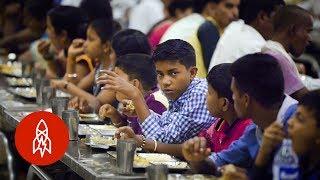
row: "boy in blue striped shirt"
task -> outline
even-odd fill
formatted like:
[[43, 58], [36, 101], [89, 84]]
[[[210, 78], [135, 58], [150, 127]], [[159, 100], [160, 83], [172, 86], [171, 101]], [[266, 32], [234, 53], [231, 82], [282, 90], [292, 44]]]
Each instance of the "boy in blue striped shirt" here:
[[173, 39], [158, 45], [151, 59], [155, 62], [158, 77], [157, 77], [160, 88], [169, 100], [169, 109], [161, 115], [155, 113], [149, 110], [145, 103], [144, 99], [140, 92], [133, 86], [127, 83], [125, 83], [114, 73], [110, 71], [106, 77], [107, 81], [105, 88], [122, 93], [131, 100], [132, 100], [135, 107], [135, 112], [139, 118], [144, 137], [165, 143], [176, 144], [181, 143], [197, 135], [201, 130], [206, 129], [214, 123], [215, 118], [210, 115], [206, 103], [206, 97], [208, 86], [206, 80], [195, 78], [197, 72], [194, 49], [190, 44], [182, 40], [177, 39]]

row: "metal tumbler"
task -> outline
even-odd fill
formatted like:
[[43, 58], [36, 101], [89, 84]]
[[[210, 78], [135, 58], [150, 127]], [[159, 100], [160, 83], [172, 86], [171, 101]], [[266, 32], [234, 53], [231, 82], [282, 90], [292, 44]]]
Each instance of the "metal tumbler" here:
[[45, 108], [49, 108], [50, 106], [50, 102], [55, 96], [56, 98], [56, 90], [53, 88], [49, 86], [47, 86], [43, 88], [42, 95], [42, 107]]
[[117, 163], [118, 173], [121, 174], [125, 175], [129, 175], [133, 173], [133, 164], [136, 147], [136, 142], [133, 140], [118, 140], [117, 143], [117, 149], [116, 147], [117, 153]]
[[51, 104], [52, 112], [61, 118], [62, 117], [62, 113], [63, 111], [68, 109], [68, 106], [69, 98], [65, 97], [56, 97], [51, 100]]
[[79, 116], [77, 111], [73, 109], [69, 109], [71, 110], [64, 110], [62, 113], [62, 118], [68, 127], [69, 131], [69, 140], [72, 141], [77, 141], [78, 139], [78, 132], [79, 120]]
[[43, 88], [47, 86], [50, 86], [50, 81], [46, 79], [37, 79], [35, 80], [36, 96], [36, 101], [38, 105], [42, 105], [42, 96]]
[[150, 165], [152, 166], [148, 166], [146, 170], [147, 172], [147, 179], [152, 180], [167, 180], [168, 173], [168, 169], [167, 165]]

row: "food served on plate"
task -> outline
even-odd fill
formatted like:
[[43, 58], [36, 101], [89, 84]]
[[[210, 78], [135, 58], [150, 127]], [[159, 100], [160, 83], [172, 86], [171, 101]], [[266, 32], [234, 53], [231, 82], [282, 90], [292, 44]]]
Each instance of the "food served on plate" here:
[[11, 86], [31, 86], [32, 84], [32, 79], [30, 78], [7, 78], [8, 84]]
[[134, 164], [137, 166], [146, 167], [150, 165], [150, 163], [147, 159], [140, 156], [135, 155], [134, 160]]
[[9, 90], [15, 94], [23, 97], [32, 98], [36, 98], [36, 89], [34, 88], [9, 88]]
[[80, 118], [98, 118], [98, 115], [94, 113], [90, 114], [79, 114]]
[[112, 130], [116, 130], [117, 128], [115, 126], [111, 125], [89, 125], [89, 127], [94, 129], [97, 130], [103, 130], [101, 131], [107, 130], [105, 131]]
[[112, 137], [101, 136], [97, 135], [98, 136], [91, 136], [89, 140], [90, 144], [97, 145], [104, 145], [115, 146], [117, 144], [117, 140]]

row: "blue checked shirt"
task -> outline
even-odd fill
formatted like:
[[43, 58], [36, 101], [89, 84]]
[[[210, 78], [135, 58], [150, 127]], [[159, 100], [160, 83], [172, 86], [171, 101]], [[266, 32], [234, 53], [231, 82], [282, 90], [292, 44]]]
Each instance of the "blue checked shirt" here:
[[216, 119], [209, 114], [206, 103], [207, 83], [205, 79], [199, 79], [195, 78], [190, 84], [186, 91], [175, 101], [169, 101], [169, 109], [161, 115], [159, 115], [151, 111], [151, 115], [147, 118], [145, 120], [141, 125], [143, 133], [147, 138], [154, 139], [161, 142], [166, 143], [174, 144], [175, 143], [181, 143], [193, 137], [197, 136], [202, 129], [206, 129], [212, 125]]

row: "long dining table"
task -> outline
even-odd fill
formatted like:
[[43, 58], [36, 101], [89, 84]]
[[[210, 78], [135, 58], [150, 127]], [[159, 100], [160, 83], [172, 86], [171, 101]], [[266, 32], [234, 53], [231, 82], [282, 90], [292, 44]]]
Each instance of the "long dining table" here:
[[[147, 178], [144, 170], [134, 170], [134, 173], [130, 175], [123, 175], [117, 174], [117, 170], [116, 159], [107, 153], [107, 150], [96, 150], [96, 149], [86, 145], [85, 143], [79, 140], [80, 141], [69, 141], [68, 149], [60, 160], [63, 164], [69, 168], [75, 173], [82, 178], [87, 180], [106, 179], [145, 179]], [[27, 113], [33, 112], [41, 110], [41, 107], [36, 104], [35, 101], [31, 101], [27, 99], [19, 97], [9, 92], [7, 83], [0, 83], [0, 130], [5, 132], [9, 132], [14, 134], [15, 129]], [[199, 175], [187, 174], [178, 174], [175, 172], [168, 175], [169, 179], [216, 179], [213, 177]], [[0, 74], [0, 82], [3, 82], [4, 77]], [[186, 173], [184, 172], [178, 172], [181, 173]]]

